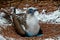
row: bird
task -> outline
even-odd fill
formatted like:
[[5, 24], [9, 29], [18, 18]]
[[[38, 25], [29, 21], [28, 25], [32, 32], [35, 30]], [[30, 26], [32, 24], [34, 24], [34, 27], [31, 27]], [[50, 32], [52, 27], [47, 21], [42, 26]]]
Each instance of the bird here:
[[[40, 30], [39, 20], [37, 18], [38, 15], [35, 14], [36, 12], [35, 9], [33, 10], [32, 8], [27, 9], [27, 13], [25, 13], [26, 14], [26, 19], [25, 18], [23, 19], [23, 18], [21, 18], [22, 16], [19, 16], [18, 15], [16, 17], [18, 17], [18, 19], [15, 20], [14, 22], [15, 22], [16, 25], [16, 29], [18, 31], [19, 34], [22, 34], [22, 32], [24, 32], [24, 35], [28, 37], [31, 37], [31, 36], [36, 36], [39, 32]], [[19, 24], [17, 29], [17, 24], [16, 23], [17, 21], [16, 20], [20, 19], [19, 21], [20, 21], [21, 24]], [[26, 25], [24, 25], [24, 22], [27, 22], [25, 23]], [[26, 28], [26, 25], [27, 25], [27, 28]], [[24, 16], [24, 15], [23, 15]], [[22, 19], [22, 20], [21, 19]], [[25, 19], [25, 20], [24, 19]], [[19, 22], [18, 22], [19, 23]], [[23, 22], [23, 23], [22, 23]], [[21, 28], [22, 28], [22, 29]], [[18, 30], [19, 29], [19, 30]], [[21, 31], [20, 31], [21, 30]]]
[[34, 14], [34, 10], [33, 9], [29, 9], [27, 15], [26, 22], [28, 26], [28, 29], [25, 29], [26, 35], [32, 37], [30, 36], [34, 36], [37, 35], [40, 29], [39, 21]]

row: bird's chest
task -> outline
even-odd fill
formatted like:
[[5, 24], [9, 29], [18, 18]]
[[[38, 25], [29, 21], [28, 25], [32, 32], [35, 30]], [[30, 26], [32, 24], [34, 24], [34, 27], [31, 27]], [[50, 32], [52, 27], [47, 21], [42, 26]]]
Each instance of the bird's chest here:
[[27, 24], [32, 25], [34, 25], [38, 23], [38, 20], [33, 16], [28, 16], [26, 20]]
[[29, 16], [26, 21], [27, 24], [29, 28], [27, 29], [27, 33], [33, 33], [30, 35], [36, 35], [39, 31], [40, 27], [39, 26], [38, 21], [34, 16], [32, 17]]

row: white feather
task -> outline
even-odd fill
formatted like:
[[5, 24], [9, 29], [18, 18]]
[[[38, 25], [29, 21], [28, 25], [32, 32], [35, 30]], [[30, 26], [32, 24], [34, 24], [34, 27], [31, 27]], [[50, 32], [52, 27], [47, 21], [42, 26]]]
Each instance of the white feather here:
[[29, 28], [25, 31], [31, 36], [36, 35], [39, 31], [40, 28], [38, 19], [33, 15], [32, 17], [29, 13], [27, 16], [27, 20], [26, 21]]

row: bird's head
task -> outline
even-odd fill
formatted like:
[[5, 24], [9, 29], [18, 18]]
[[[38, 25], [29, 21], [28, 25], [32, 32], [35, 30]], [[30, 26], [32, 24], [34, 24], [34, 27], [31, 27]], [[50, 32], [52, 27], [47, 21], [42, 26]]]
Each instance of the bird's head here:
[[34, 15], [34, 12], [37, 11], [33, 9], [29, 9], [28, 12], [28, 14]]

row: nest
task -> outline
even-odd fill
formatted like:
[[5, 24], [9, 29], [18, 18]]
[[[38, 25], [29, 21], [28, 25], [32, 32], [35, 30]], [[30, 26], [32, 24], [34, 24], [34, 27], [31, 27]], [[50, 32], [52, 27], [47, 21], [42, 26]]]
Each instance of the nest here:
[[52, 24], [48, 23], [50, 24], [44, 23], [40, 23], [41, 28], [43, 32], [43, 36], [37, 37], [39, 36], [33, 37], [22, 37], [16, 33], [16, 32], [13, 26], [10, 26], [5, 29], [2, 30], [1, 34], [7, 37], [14, 38], [17, 40], [40, 40], [41, 39], [42, 40], [46, 38], [50, 38], [48, 37], [52, 38], [57, 36], [60, 35], [60, 26], [59, 28], [60, 24]]

